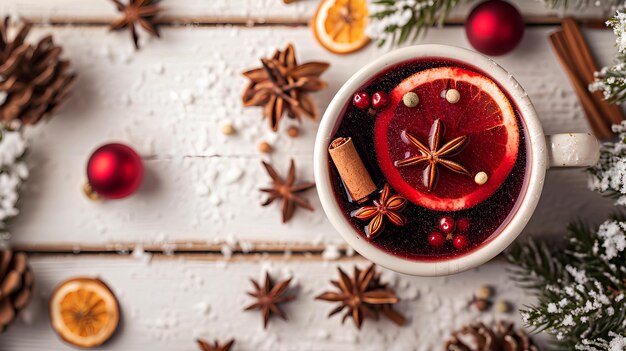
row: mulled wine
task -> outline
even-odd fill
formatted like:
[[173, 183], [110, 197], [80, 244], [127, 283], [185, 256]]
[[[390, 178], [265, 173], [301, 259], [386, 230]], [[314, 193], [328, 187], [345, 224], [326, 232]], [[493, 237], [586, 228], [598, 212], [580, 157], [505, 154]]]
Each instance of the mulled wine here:
[[460, 256], [473, 251], [498, 235], [515, 213], [525, 181], [527, 166], [527, 141], [523, 119], [505, 91], [485, 73], [467, 64], [442, 58], [431, 57], [403, 62], [383, 71], [357, 90], [345, 105], [329, 145], [331, 181], [336, 199], [346, 218], [363, 238], [382, 250], [401, 257], [417, 260], [442, 260]]

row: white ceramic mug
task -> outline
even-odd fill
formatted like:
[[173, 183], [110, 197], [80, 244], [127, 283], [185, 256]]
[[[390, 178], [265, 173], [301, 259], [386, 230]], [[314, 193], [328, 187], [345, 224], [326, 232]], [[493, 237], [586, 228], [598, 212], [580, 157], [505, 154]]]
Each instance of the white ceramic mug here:
[[[314, 150], [314, 166], [317, 189], [324, 210], [331, 223], [353, 249], [373, 262], [401, 273], [423, 276], [437, 276], [457, 273], [481, 265], [496, 256], [511, 244], [521, 232], [528, 222], [536, 207], [543, 188], [546, 170], [550, 167], [582, 167], [594, 165], [599, 159], [599, 144], [595, 137], [587, 133], [573, 133], [550, 135], [545, 135], [536, 112], [526, 93], [516, 80], [511, 77], [510, 73], [489, 58], [467, 49], [444, 45], [418, 45], [395, 50], [375, 60], [361, 69], [346, 82], [331, 101], [320, 123]], [[508, 223], [495, 238], [462, 256], [436, 261], [421, 261], [392, 255], [375, 246], [361, 236], [348, 221], [336, 200], [330, 178], [328, 146], [332, 136], [339, 124], [345, 105], [359, 89], [383, 70], [399, 63], [416, 59], [423, 57], [446, 58], [467, 63], [485, 72], [507, 92], [517, 107], [525, 123], [528, 145], [528, 156], [525, 180], [516, 211], [511, 217]]]

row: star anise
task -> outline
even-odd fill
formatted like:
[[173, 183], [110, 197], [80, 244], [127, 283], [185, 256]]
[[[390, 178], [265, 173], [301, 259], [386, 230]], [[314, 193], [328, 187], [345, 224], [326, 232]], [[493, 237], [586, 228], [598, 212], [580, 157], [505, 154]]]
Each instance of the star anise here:
[[265, 162], [262, 163], [274, 183], [271, 188], [261, 188], [260, 191], [268, 193], [269, 195], [268, 199], [261, 206], [266, 206], [270, 204], [276, 199], [280, 198], [282, 201], [282, 222], [284, 223], [291, 219], [295, 211], [297, 205], [314, 212], [314, 208], [310, 205], [308, 201], [299, 196], [297, 193], [305, 191], [314, 187], [315, 183], [311, 182], [307, 182], [295, 185], [294, 184], [296, 180], [295, 171], [295, 165], [292, 158], [286, 181], [285, 181], [278, 175], [273, 166]]
[[376, 272], [376, 268], [373, 263], [366, 271], [360, 271], [355, 265], [353, 277], [349, 277], [341, 268], [338, 268], [340, 279], [337, 281], [331, 281], [331, 284], [340, 290], [338, 292], [330, 291], [317, 296], [316, 299], [332, 302], [340, 302], [339, 306], [330, 312], [329, 317], [334, 315], [346, 309], [342, 319], [342, 324], [350, 316], [353, 320], [355, 325], [359, 330], [363, 323], [364, 319], [368, 318], [378, 320], [380, 313], [398, 325], [403, 325], [405, 322], [405, 317], [393, 309], [393, 304], [400, 302], [394, 291], [385, 284], [380, 282], [380, 273]]
[[247, 293], [256, 299], [256, 301], [245, 308], [246, 311], [253, 310], [261, 310], [263, 318], [263, 323], [264, 327], [266, 329], [271, 315], [275, 315], [284, 320], [288, 320], [285, 314], [280, 308], [280, 304], [289, 302], [295, 299], [295, 296], [290, 295], [286, 295], [290, 283], [292, 279], [291, 278], [274, 283], [269, 273], [266, 273], [264, 285], [262, 287], [259, 282], [252, 279], [250, 280], [253, 286], [255, 291]]
[[310, 62], [299, 65], [296, 60], [294, 47], [290, 43], [284, 51], [277, 50], [273, 57], [261, 59], [262, 67], [244, 72], [244, 76], [250, 79], [250, 83], [245, 90], [242, 98], [244, 107], [255, 106], [264, 106], [263, 116], [269, 120], [270, 128], [277, 132], [280, 121], [284, 114], [291, 118], [301, 119], [302, 115], [315, 119], [318, 114], [315, 103], [308, 93], [321, 90], [328, 85], [318, 77], [329, 68], [329, 64], [324, 62]]
[[366, 233], [367, 237], [371, 239], [377, 236], [383, 231], [385, 218], [395, 226], [404, 226], [406, 223], [406, 219], [398, 213], [406, 204], [406, 199], [398, 194], [391, 196], [391, 187], [386, 183], [378, 200], [373, 200], [374, 206], [364, 206], [357, 210], [352, 216], [358, 219], [366, 221], [370, 220]]
[[196, 341], [202, 351], [229, 351], [232, 347], [235, 341], [236, 340], [232, 339], [226, 343], [222, 345], [217, 340], [212, 343], [210, 343], [206, 341], [201, 339], [197, 339]]
[[161, 37], [155, 22], [156, 16], [163, 10], [156, 4], [161, 0], [129, 0], [127, 5], [123, 4], [120, 0], [111, 0], [116, 6], [118, 11], [123, 13], [123, 16], [113, 21], [110, 26], [110, 30], [121, 30], [128, 28], [136, 49], [139, 49], [139, 40], [136, 26], [139, 26], [154, 37]]
[[425, 145], [414, 136], [405, 131], [403, 132], [403, 136], [420, 151], [420, 155], [415, 156], [395, 162], [396, 167], [404, 167], [417, 165], [423, 163], [427, 163], [423, 175], [423, 182], [430, 192], [433, 189], [438, 175], [438, 171], [437, 166], [440, 165], [456, 173], [464, 175], [470, 176], [470, 172], [459, 163], [447, 159], [454, 155], [463, 148], [467, 141], [467, 136], [460, 136], [440, 146], [443, 132], [443, 126], [439, 119], [434, 121], [429, 135], [428, 146]]

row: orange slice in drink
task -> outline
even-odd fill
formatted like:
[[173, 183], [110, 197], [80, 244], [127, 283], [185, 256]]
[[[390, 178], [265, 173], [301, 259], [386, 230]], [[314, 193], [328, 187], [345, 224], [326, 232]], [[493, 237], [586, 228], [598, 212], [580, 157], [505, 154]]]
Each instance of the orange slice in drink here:
[[[508, 176], [517, 162], [520, 142], [520, 130], [515, 112], [506, 95], [492, 79], [461, 67], [438, 67], [421, 71], [405, 79], [390, 92], [390, 104], [378, 114], [375, 126], [375, 149], [380, 168], [387, 180], [396, 191], [414, 203], [432, 210], [447, 211], [456, 211], [470, 208], [484, 201], [495, 193]], [[419, 104], [409, 108], [403, 101], [403, 97], [409, 93], [418, 94]], [[453, 91], [454, 99], [447, 97], [449, 91]]]
[[73, 345], [84, 348], [98, 347], [108, 340], [114, 333], [119, 323], [119, 309], [117, 300], [108, 286], [98, 279], [88, 278], [76, 278], [63, 282], [54, 292], [50, 302], [50, 315], [52, 327], [62, 339]]
[[347, 54], [358, 50], [365, 46], [370, 40], [365, 31], [368, 19], [367, 0], [322, 0], [314, 17], [312, 23], [313, 31], [316, 39], [323, 47], [332, 52], [338, 54]]

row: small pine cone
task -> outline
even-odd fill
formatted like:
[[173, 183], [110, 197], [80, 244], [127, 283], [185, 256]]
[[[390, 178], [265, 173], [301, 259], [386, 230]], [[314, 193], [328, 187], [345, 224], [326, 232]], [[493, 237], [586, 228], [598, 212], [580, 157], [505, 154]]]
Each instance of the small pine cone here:
[[25, 40], [31, 28], [31, 23], [24, 23], [11, 41], [8, 36], [9, 19], [7, 16], [4, 21], [0, 23], [0, 74], [3, 78], [0, 82], [0, 94], [5, 96], [0, 98], [0, 121], [6, 125], [11, 125], [16, 122], [33, 125], [51, 114], [63, 101], [68, 95], [68, 90], [75, 78], [75, 74], [69, 72], [70, 61], [61, 59], [62, 48], [55, 45], [51, 36], [46, 36], [35, 45], [27, 44]]
[[15, 253], [8, 249], [4, 250], [0, 250], [0, 333], [4, 331], [15, 319], [19, 311], [26, 307], [31, 297], [34, 279], [33, 274], [27, 262], [27, 256], [23, 253]]
[[539, 351], [539, 347], [535, 346], [532, 340], [523, 330], [515, 330], [513, 323], [500, 321], [492, 328], [488, 327], [482, 323], [477, 323], [465, 326], [458, 331], [454, 332], [451, 337], [445, 344], [445, 350], [450, 351]]

